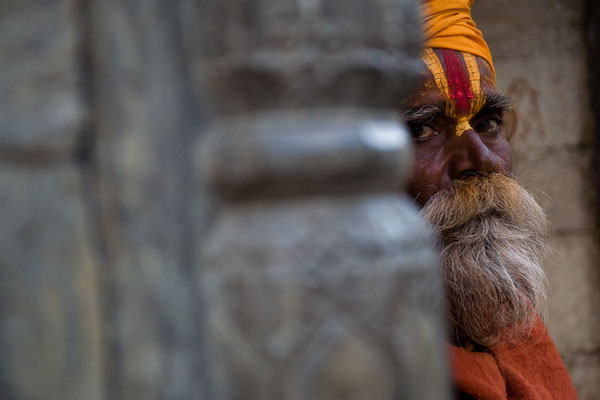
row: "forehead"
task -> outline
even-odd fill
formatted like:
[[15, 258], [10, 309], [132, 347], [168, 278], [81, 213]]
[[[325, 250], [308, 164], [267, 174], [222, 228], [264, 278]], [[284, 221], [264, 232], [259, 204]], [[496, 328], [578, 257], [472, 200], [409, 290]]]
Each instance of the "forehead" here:
[[445, 49], [433, 49], [429, 48], [424, 51], [421, 61], [423, 65], [423, 78], [416, 88], [403, 104], [405, 108], [417, 107], [421, 105], [437, 103], [444, 101], [453, 103], [456, 112], [466, 113], [466, 108], [472, 108], [471, 106], [485, 92], [495, 92], [495, 86], [492, 71], [486, 61], [480, 57], [468, 53]]

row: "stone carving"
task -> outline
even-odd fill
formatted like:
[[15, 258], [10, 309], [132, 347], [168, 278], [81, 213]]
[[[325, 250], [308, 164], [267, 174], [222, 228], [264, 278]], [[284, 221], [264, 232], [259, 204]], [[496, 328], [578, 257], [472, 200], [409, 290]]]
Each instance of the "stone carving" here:
[[188, 0], [185, 14], [189, 21], [186, 25], [192, 27], [186, 36], [188, 52], [196, 64], [194, 75], [198, 85], [209, 100], [205, 102], [209, 114], [222, 116], [270, 109], [363, 106], [369, 108], [394, 108], [408, 91], [421, 71], [418, 58], [421, 48], [421, 30], [417, 4], [412, 0], [340, 1], [306, 0], [279, 0], [231, 1], [211, 0], [200, 2]]
[[188, 50], [195, 61], [194, 76], [212, 124], [197, 149], [197, 169], [213, 190], [217, 210], [207, 241], [197, 249], [202, 267], [198, 279], [206, 315], [205, 332], [211, 399], [448, 399], [441, 320], [441, 292], [431, 237], [401, 189], [411, 162], [410, 140], [393, 110], [417, 77], [421, 35], [415, 1], [249, 1], [218, 1], [187, 4], [187, 17], [196, 20], [198, 31], [187, 37]]
[[207, 312], [206, 331], [212, 381], [212, 399], [394, 399], [446, 399], [445, 361], [440, 322], [441, 293], [431, 238], [409, 201], [396, 193], [399, 175], [405, 174], [409, 148], [405, 130], [395, 121], [373, 113], [370, 118], [344, 113], [307, 114], [299, 112], [242, 119], [211, 131], [200, 152], [214, 156], [204, 158], [209, 179], [222, 197], [214, 227], [204, 248], [200, 286]]

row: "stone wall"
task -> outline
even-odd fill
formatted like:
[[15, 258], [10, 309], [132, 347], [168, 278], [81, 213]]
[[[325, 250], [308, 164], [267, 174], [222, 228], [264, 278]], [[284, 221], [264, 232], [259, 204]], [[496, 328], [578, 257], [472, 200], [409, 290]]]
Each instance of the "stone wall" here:
[[594, 399], [600, 392], [600, 269], [596, 208], [597, 200], [593, 116], [591, 112], [584, 25], [584, 1], [544, 0], [517, 2], [506, 0], [482, 0], [474, 3], [473, 16], [491, 48], [497, 73], [497, 87], [513, 99], [519, 116], [519, 126], [516, 137], [512, 141], [515, 157], [515, 173], [520, 180], [533, 191], [547, 212], [552, 226], [551, 244], [554, 249], [545, 264], [550, 286], [547, 321], [550, 332], [566, 364], [581, 399]]

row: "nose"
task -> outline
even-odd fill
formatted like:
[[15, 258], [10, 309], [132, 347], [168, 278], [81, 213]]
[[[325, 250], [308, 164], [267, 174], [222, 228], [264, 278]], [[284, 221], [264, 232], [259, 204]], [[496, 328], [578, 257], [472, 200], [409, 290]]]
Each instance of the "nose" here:
[[449, 172], [452, 179], [460, 179], [469, 174], [476, 173], [487, 173], [498, 172], [500, 165], [500, 158], [491, 150], [486, 145], [479, 134], [472, 129], [463, 132], [461, 136], [456, 136], [451, 139], [450, 148], [451, 153], [449, 167]]

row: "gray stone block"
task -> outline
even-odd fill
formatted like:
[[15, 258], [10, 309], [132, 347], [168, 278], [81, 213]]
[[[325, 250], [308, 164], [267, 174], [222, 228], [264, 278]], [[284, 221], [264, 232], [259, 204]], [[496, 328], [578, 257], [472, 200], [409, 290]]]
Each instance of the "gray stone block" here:
[[76, 31], [75, 7], [72, 1], [64, 0], [41, 1], [37, 0], [3, 2], [0, 8], [0, 98], [0, 147], [7, 147], [11, 149], [34, 148], [61, 154], [71, 151], [81, 130], [85, 111], [81, 96], [79, 61], [76, 51], [77, 42]]
[[419, 58], [422, 40], [417, 3], [411, 0], [333, 1], [310, 1], [280, 0], [276, 2], [261, 0], [251, 2], [212, 0], [202, 2], [188, 1], [185, 14], [186, 24], [190, 29], [185, 38], [188, 52], [191, 56], [195, 86], [202, 88], [200, 95], [208, 99], [206, 107], [210, 116], [232, 115], [267, 109], [313, 108], [345, 106], [395, 110], [414, 85], [422, 72]]
[[432, 237], [409, 200], [397, 192], [410, 167], [410, 143], [406, 130], [390, 114], [342, 109], [268, 112], [223, 120], [214, 125], [198, 148], [198, 163], [219, 201], [219, 212], [204, 247], [198, 246], [202, 267], [198, 278], [207, 309], [206, 330], [214, 398], [290, 399], [442, 399], [448, 397], [443, 339], [442, 291]]
[[203, 193], [202, 182], [192, 180], [190, 172], [189, 142], [198, 129], [197, 123], [201, 107], [187, 97], [188, 84], [178, 34], [188, 29], [180, 24], [179, 15], [181, 3], [168, 0], [108, 0], [89, 2], [92, 21], [91, 50], [95, 56], [93, 60], [96, 146], [98, 173], [97, 189], [106, 262], [104, 299], [108, 310], [104, 321], [107, 334], [106, 359], [107, 364], [106, 397], [112, 399], [203, 399], [202, 340], [198, 333], [202, 325], [202, 317], [190, 277], [195, 262], [190, 255], [194, 232], [204, 232], [206, 221], [192, 222], [190, 216], [192, 203], [204, 210], [202, 201], [191, 197], [191, 190]]
[[0, 170], [0, 218], [2, 225], [0, 232], [0, 344], [0, 392], [5, 399], [42, 399], [97, 400], [102, 398], [102, 366], [99, 306], [97, 283], [81, 196], [80, 176], [71, 166], [58, 166], [41, 169], [3, 166]]
[[200, 280], [208, 309], [207, 338], [215, 398], [234, 399], [248, 398], [257, 399], [441, 399], [446, 398], [445, 354], [441, 333], [441, 289], [429, 235], [408, 200], [393, 194], [382, 193], [291, 199], [280, 201], [256, 201], [227, 207], [220, 216], [202, 254], [204, 267]]

